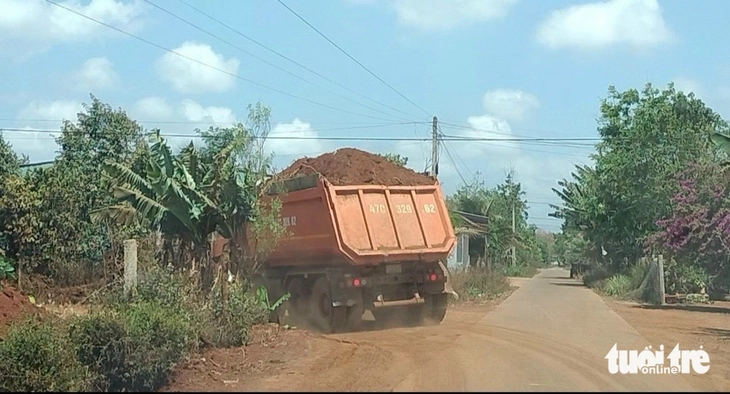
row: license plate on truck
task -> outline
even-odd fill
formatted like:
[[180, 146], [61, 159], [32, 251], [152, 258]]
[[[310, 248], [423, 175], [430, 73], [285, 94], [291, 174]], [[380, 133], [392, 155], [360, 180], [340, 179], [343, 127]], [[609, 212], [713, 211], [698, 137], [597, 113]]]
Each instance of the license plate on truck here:
[[386, 270], [386, 274], [398, 274], [402, 273], [402, 268], [400, 264], [389, 264], [385, 266]]

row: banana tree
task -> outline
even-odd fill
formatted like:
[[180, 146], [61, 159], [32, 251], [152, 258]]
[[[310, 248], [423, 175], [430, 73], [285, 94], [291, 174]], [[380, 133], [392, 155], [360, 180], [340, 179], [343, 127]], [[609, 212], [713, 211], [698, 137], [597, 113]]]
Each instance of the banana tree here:
[[192, 263], [193, 267], [204, 260], [208, 247], [208, 238], [217, 228], [227, 229], [217, 204], [206, 195], [206, 186], [205, 181], [212, 178], [210, 174], [214, 169], [201, 162], [199, 152], [189, 146], [180, 157], [174, 155], [164, 139], [157, 132], [150, 137], [150, 154], [142, 174], [136, 173], [128, 167], [116, 162], [105, 162], [102, 166], [102, 171], [112, 182], [112, 194], [116, 201], [115, 205], [92, 212], [92, 219], [97, 220], [109, 219], [128, 224], [136, 220], [143, 220], [162, 233], [167, 240], [179, 240], [183, 250], [191, 251], [193, 259]]
[[[710, 141], [722, 151], [726, 156], [730, 154], [730, 136], [725, 135], [720, 133], [715, 132], [710, 135]], [[730, 160], [725, 159], [721, 163], [722, 167], [726, 167], [730, 166]]]

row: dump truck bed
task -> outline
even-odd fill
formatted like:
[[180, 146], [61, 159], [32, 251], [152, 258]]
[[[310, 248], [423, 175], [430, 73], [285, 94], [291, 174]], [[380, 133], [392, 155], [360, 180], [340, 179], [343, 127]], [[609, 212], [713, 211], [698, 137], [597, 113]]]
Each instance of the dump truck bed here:
[[267, 264], [272, 267], [283, 266], [350, 264], [361, 266], [400, 261], [445, 261], [455, 244], [455, 236], [446, 207], [440, 185], [420, 186], [384, 186], [374, 185], [334, 186], [324, 178], [315, 175], [293, 179], [284, 183], [285, 192], [271, 196], [278, 198], [282, 203], [280, 218], [288, 233], [267, 258]]

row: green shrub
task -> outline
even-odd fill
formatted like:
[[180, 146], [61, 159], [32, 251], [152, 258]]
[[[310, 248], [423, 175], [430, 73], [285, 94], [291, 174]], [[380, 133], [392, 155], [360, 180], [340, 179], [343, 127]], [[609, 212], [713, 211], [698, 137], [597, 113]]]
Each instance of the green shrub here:
[[80, 318], [70, 326], [69, 335], [73, 344], [77, 359], [84, 365], [88, 366], [95, 374], [93, 386], [96, 391], [119, 391], [128, 384], [125, 378], [127, 370], [127, 351], [128, 347], [126, 327], [120, 316], [112, 312], [100, 312]]
[[601, 287], [604, 283], [611, 275], [609, 271], [605, 268], [600, 266], [588, 269], [588, 270], [583, 277], [583, 281], [586, 286], [590, 288], [597, 288]]
[[619, 274], [610, 277], [606, 280], [601, 289], [605, 294], [613, 297], [617, 297], [622, 296], [628, 293], [632, 290], [632, 284], [630, 278], [625, 275]]
[[66, 333], [66, 327], [56, 322], [44, 322], [34, 319], [30, 319], [24, 322], [13, 326], [4, 341], [0, 341], [0, 392], [72, 391], [88, 391], [91, 385], [92, 377], [88, 370], [77, 361]]
[[466, 301], [480, 299], [488, 299], [500, 296], [510, 289], [510, 285], [506, 277], [500, 271], [496, 270], [489, 271], [478, 268], [467, 271], [457, 270], [451, 273], [452, 287], [459, 295], [459, 299]]
[[528, 278], [532, 277], [537, 274], [538, 270], [537, 268], [531, 265], [515, 265], [505, 264], [500, 267], [502, 272], [505, 276], [512, 277], [523, 277]]
[[110, 391], [147, 391], [156, 390], [166, 383], [169, 376], [176, 364], [192, 349], [197, 339], [194, 328], [186, 315], [170, 308], [153, 302], [143, 301], [135, 301], [122, 309], [94, 313], [81, 318], [71, 326], [70, 334], [78, 359], [98, 375], [95, 384], [97, 390]]
[[0, 249], [0, 288], [2, 288], [2, 281], [9, 279], [16, 280], [15, 269], [11, 261], [7, 258], [6, 258], [2, 249]]
[[234, 282], [229, 284], [229, 315], [224, 315], [221, 293], [219, 288], [214, 288], [209, 299], [212, 318], [203, 329], [204, 336], [214, 345], [220, 347], [229, 347], [242, 346], [248, 342], [249, 327], [258, 324], [264, 324], [268, 322], [269, 311], [265, 305], [257, 299], [256, 295], [247, 290], [247, 286]]
[[629, 276], [631, 285], [631, 290], [639, 289], [647, 274], [649, 270], [649, 265], [645, 263], [639, 262], [630, 268], [629, 272]]

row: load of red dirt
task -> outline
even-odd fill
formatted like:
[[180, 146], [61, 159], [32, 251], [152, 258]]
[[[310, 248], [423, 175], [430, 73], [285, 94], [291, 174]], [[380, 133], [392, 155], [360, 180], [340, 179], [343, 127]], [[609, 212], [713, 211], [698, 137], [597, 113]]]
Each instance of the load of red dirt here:
[[4, 285], [0, 292], [0, 337], [4, 336], [12, 323], [21, 321], [27, 316], [33, 314], [37, 314], [41, 312], [40, 308], [30, 302], [29, 298], [11, 287]]
[[403, 186], [435, 185], [436, 181], [431, 177], [393, 163], [381, 156], [353, 148], [343, 148], [333, 152], [326, 153], [314, 158], [305, 157], [296, 161], [279, 174], [284, 178], [290, 178], [318, 174], [322, 176], [335, 186], [364, 185]]

